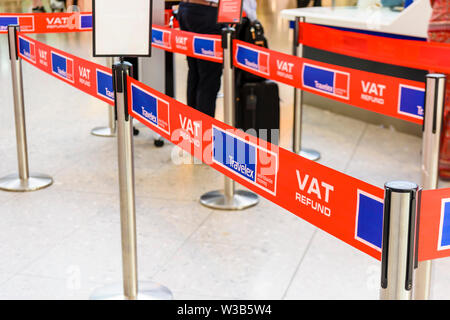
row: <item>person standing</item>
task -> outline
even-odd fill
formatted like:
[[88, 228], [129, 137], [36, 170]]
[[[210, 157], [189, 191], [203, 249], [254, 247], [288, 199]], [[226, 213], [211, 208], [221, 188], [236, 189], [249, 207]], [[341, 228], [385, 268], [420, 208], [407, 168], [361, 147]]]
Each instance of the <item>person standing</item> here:
[[[450, 0], [430, 0], [433, 9], [428, 31], [428, 38], [430, 42], [449, 43], [450, 45]], [[447, 73], [446, 93], [443, 119], [442, 138], [439, 163], [439, 174], [442, 180], [450, 180], [450, 75]]]
[[35, 13], [44, 13], [46, 12], [42, 2], [42, 0], [33, 0], [32, 3], [32, 12]]

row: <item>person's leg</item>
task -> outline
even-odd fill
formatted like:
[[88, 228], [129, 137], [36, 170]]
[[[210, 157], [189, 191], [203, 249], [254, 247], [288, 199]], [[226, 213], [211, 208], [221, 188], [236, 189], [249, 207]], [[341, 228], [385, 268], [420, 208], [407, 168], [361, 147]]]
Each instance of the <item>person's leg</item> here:
[[[441, 146], [439, 162], [439, 174], [441, 179], [450, 180], [450, 74], [447, 74], [447, 80], [445, 102], [444, 106], [443, 123], [441, 139]], [[441, 31], [443, 32], [429, 32], [429, 41], [434, 42], [446, 43], [450, 43], [450, 32]]]
[[32, 12], [34, 13], [45, 12], [44, 6], [43, 5], [42, 0], [33, 0], [32, 3]]

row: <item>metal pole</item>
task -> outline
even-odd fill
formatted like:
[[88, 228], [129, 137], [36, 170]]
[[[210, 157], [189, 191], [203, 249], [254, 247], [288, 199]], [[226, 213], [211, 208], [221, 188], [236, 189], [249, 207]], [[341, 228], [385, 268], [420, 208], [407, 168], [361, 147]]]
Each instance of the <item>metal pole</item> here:
[[23, 87], [22, 64], [18, 52], [17, 34], [20, 28], [16, 25], [8, 25], [8, 37], [9, 51], [11, 66], [12, 83], [14, 106], [15, 124], [18, 164], [18, 174], [13, 174], [0, 179], [0, 189], [7, 191], [21, 192], [38, 190], [49, 186], [53, 183], [53, 179], [48, 176], [40, 174], [30, 174], [28, 162], [28, 153], [26, 132], [25, 115]]
[[[232, 179], [225, 177], [223, 191], [213, 191], [205, 194], [200, 198], [200, 203], [209, 208], [224, 210], [242, 210], [256, 205], [260, 201], [257, 195], [251, 192], [243, 190], [235, 190], [235, 183]], [[223, 80], [224, 102], [224, 122], [229, 125], [235, 127], [235, 76], [232, 55], [232, 42], [235, 30], [229, 26], [221, 30], [223, 33], [222, 43], [223, 49]]]
[[[439, 174], [438, 169], [444, 108], [445, 100], [445, 93], [446, 79], [445, 75], [439, 74], [427, 74], [426, 90], [425, 113], [424, 119], [423, 132], [422, 159], [422, 185], [425, 190], [438, 189], [438, 178]], [[430, 295], [432, 268], [432, 260], [419, 262], [416, 273], [416, 277], [414, 295], [414, 300], [428, 300]]]
[[[294, 92], [294, 106], [293, 139], [293, 151], [298, 154], [310, 160], [315, 161], [319, 160], [321, 156], [319, 152], [315, 151], [316, 150], [302, 148], [302, 132], [303, 110], [303, 91], [295, 87]], [[300, 29], [300, 23], [306, 22], [304, 17], [297, 17], [295, 21], [294, 33], [293, 46], [293, 55], [302, 58], [303, 56], [303, 44], [299, 41]]]
[[113, 67], [113, 78], [115, 93], [115, 106], [117, 111], [118, 131], [117, 139], [118, 147], [118, 152], [120, 199], [121, 230], [122, 248], [123, 285], [114, 285], [99, 289], [90, 297], [93, 299], [117, 299], [134, 300], [138, 299], [149, 300], [161, 300], [172, 299], [172, 295], [169, 289], [157, 284], [150, 282], [138, 283], [137, 253], [135, 197], [134, 158], [133, 151], [133, 130], [132, 117], [128, 115], [127, 96], [127, 76], [132, 75], [132, 65], [126, 61], [121, 63], [116, 63]]
[[381, 285], [380, 300], [410, 300], [412, 297], [413, 281], [413, 275], [415, 259], [416, 221], [416, 199], [418, 188], [416, 184], [410, 182], [398, 181], [394, 181], [385, 184], [385, 196], [383, 226], [382, 258]]
[[[116, 135], [116, 118], [114, 110], [115, 109], [108, 105], [108, 126], [106, 127], [97, 127], [91, 130], [91, 134], [96, 136], [105, 137], [115, 137]], [[107, 57], [107, 67], [112, 68], [114, 62], [114, 58], [113, 57], [109, 57], [108, 59]]]

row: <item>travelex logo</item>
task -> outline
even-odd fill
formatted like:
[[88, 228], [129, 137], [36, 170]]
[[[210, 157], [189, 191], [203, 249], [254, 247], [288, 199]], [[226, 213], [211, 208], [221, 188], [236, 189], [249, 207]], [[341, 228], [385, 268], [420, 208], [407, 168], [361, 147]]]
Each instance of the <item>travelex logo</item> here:
[[381, 252], [382, 242], [384, 203], [383, 199], [378, 198], [370, 194], [360, 190], [358, 190], [357, 197], [357, 207], [355, 229], [355, 239], [356, 239]]
[[52, 51], [51, 54], [52, 69], [52, 73], [59, 77], [71, 82], [74, 82], [74, 64], [73, 59], [70, 58]]
[[303, 71], [302, 75], [303, 79], [303, 84], [304, 86], [313, 90], [337, 97], [349, 100], [350, 74], [345, 72], [317, 66], [305, 63], [303, 67]]
[[399, 91], [398, 113], [409, 116], [415, 118], [419, 119], [423, 119], [424, 115], [425, 95], [425, 89], [417, 87], [400, 84]]
[[114, 95], [113, 80], [112, 75], [104, 71], [97, 69], [96, 68], [97, 90], [97, 94], [113, 102], [114, 102], [115, 98]]
[[264, 74], [269, 75], [269, 54], [264, 52], [246, 47], [238, 44], [237, 46], [236, 55], [237, 64], [245, 68], [248, 68], [253, 70]]
[[29, 32], [34, 31], [34, 17], [30, 16], [2, 16], [4, 17], [0, 17], [0, 31], [7, 31], [9, 25], [20, 25], [20, 30], [23, 32]]
[[441, 213], [440, 220], [438, 250], [445, 250], [450, 249], [450, 199], [443, 199], [441, 205]]
[[276, 195], [276, 185], [278, 166], [278, 158], [276, 154], [261, 147], [253, 144], [231, 133], [214, 126], [213, 127], [213, 144], [212, 148], [213, 154], [213, 162], [225, 168], [271, 194]]
[[26, 59], [34, 63], [36, 62], [36, 50], [34, 42], [28, 40], [20, 36], [19, 37], [19, 51], [22, 56]]
[[80, 29], [83, 30], [88, 29], [92, 29], [93, 25], [93, 20], [92, 15], [88, 14], [81, 14], [80, 17]]
[[193, 41], [193, 46], [194, 54], [200, 56], [214, 58], [221, 58], [222, 56], [222, 50], [220, 41], [213, 39], [205, 38], [197, 36], [194, 36]]
[[169, 118], [169, 103], [156, 96], [145, 90], [140, 88], [133, 84], [131, 86], [131, 103], [133, 112], [146, 122], [158, 128], [169, 135], [170, 135]]
[[166, 30], [161, 30], [153, 27], [152, 32], [152, 44], [161, 47], [165, 49], [171, 49], [171, 32], [170, 32]]

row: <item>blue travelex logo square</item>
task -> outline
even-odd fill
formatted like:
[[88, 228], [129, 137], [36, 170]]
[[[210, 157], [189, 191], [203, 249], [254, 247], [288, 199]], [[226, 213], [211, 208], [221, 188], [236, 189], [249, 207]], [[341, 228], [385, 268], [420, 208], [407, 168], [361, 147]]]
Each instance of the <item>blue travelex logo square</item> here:
[[355, 238], [360, 241], [380, 251], [382, 247], [383, 219], [384, 209], [384, 203], [382, 199], [378, 199], [371, 195], [360, 190], [358, 190], [358, 196], [356, 220]]
[[269, 74], [269, 54], [250, 48], [245, 47], [239, 44], [237, 47], [236, 59], [238, 64], [244, 67], [249, 68], [267, 75]]

